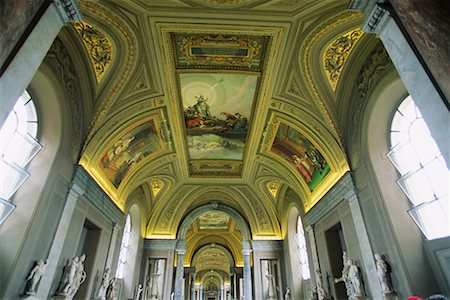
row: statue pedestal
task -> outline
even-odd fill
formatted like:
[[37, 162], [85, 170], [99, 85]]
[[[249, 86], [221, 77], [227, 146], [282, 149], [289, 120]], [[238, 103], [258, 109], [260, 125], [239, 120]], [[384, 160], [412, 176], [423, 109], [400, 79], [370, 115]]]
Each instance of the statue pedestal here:
[[25, 294], [20, 296], [21, 299], [30, 300], [38, 300], [38, 299], [35, 295], [31, 295]]
[[396, 294], [395, 293], [394, 291], [393, 293], [385, 294], [384, 294], [382, 299], [385, 300], [398, 300], [398, 298]]

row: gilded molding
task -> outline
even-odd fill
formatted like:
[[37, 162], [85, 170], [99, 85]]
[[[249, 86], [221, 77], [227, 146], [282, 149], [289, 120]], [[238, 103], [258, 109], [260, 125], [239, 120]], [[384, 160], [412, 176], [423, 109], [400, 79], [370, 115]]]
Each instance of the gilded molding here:
[[91, 122], [83, 149], [85, 148], [91, 140], [96, 131], [113, 105], [115, 100], [129, 78], [132, 69], [136, 62], [137, 56], [137, 50], [136, 41], [128, 26], [112, 13], [110, 11], [106, 11], [104, 7], [92, 2], [81, 2], [80, 5], [83, 11], [86, 11], [101, 18], [110, 24], [114, 28], [118, 28], [127, 44], [126, 54], [124, 58], [123, 68], [117, 70], [117, 74], [120, 74], [119, 79], [112, 84], [110, 90], [106, 94], [104, 98], [99, 100], [98, 109]]
[[343, 35], [332, 42], [328, 46], [324, 53], [323, 59], [323, 63], [325, 71], [327, 75], [328, 80], [333, 90], [336, 91], [336, 87], [338, 82], [344, 65], [351, 52], [356, 44], [362, 36], [364, 32], [359, 29], [355, 29]]
[[101, 81], [111, 63], [112, 59], [112, 55], [113, 49], [112, 44], [107, 37], [100, 32], [88, 23], [84, 22], [78, 22], [74, 23], [74, 27], [82, 39], [87, 51], [89, 54], [91, 62], [94, 68], [94, 71], [96, 76], [97, 82]]
[[304, 44], [307, 45], [301, 50], [302, 64], [305, 70], [305, 77], [307, 84], [317, 101], [327, 123], [335, 136], [336, 137], [341, 148], [343, 147], [342, 136], [338, 128], [337, 122], [332, 115], [326, 102], [320, 94], [317, 86], [312, 79], [311, 62], [312, 61], [311, 54], [313, 45], [315, 45], [321, 37], [331, 30], [352, 21], [363, 18], [363, 13], [347, 11], [322, 24], [317, 30], [310, 35]]

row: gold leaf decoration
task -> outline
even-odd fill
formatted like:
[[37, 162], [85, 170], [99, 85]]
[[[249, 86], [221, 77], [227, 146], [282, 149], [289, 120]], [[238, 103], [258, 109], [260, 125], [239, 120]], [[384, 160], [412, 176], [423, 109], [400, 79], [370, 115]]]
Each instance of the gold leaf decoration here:
[[164, 185], [163, 181], [158, 179], [153, 179], [150, 181], [153, 198], [154, 197], [156, 198], [159, 193], [162, 189]]
[[112, 60], [112, 45], [110, 41], [101, 33], [89, 24], [85, 22], [78, 22], [74, 24], [75, 28], [80, 36], [89, 54], [95, 73], [97, 81], [98, 83], [102, 79]]
[[281, 184], [280, 182], [276, 180], [272, 180], [267, 183], [267, 187], [269, 191], [274, 198], [276, 198]]
[[344, 65], [350, 53], [359, 39], [360, 39], [364, 32], [358, 28], [347, 33], [333, 41], [327, 48], [324, 53], [323, 62], [326, 73], [331, 86], [334, 92], [336, 89], [337, 83], [341, 74]]

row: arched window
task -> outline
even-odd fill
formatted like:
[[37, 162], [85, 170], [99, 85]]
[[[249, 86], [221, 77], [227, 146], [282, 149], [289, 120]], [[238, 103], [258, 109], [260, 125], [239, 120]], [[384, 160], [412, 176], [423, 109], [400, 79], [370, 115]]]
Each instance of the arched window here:
[[26, 90], [19, 98], [2, 126], [0, 130], [0, 165], [0, 221], [0, 225], [6, 217], [7, 210], [12, 211], [13, 205], [9, 203], [10, 199], [17, 190], [30, 175], [25, 169], [26, 166], [42, 147], [37, 141], [38, 125], [38, 120], [35, 106], [33, 100]]
[[298, 217], [297, 222], [297, 232], [295, 236], [296, 237], [297, 255], [297, 265], [301, 274], [303, 279], [306, 280], [310, 279], [310, 274], [306, 243], [304, 231], [302, 221], [300, 217]]
[[397, 182], [412, 203], [412, 208], [408, 211], [428, 240], [450, 236], [449, 211], [449, 171], [443, 158], [419, 110], [411, 96], [407, 96], [399, 106], [392, 120], [390, 137], [391, 149], [387, 155], [401, 175]]
[[132, 238], [131, 223], [131, 218], [129, 214], [128, 214], [126, 218], [126, 220], [123, 233], [122, 240], [119, 257], [117, 270], [116, 275], [117, 278], [121, 279], [124, 277], [125, 269], [129, 256], [131, 248], [132, 243], [131, 242]]

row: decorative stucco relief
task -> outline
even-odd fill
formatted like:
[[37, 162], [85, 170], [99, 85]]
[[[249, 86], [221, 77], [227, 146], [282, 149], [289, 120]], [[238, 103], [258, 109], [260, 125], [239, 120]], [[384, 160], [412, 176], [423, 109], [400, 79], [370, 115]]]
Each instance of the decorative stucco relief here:
[[93, 66], [97, 81], [99, 83], [104, 76], [107, 70], [111, 63], [113, 54], [113, 49], [112, 44], [106, 36], [89, 24], [85, 22], [78, 22], [74, 23], [74, 27], [80, 36], [86, 49], [89, 54], [90, 60]]
[[77, 158], [79, 154], [79, 148], [83, 131], [82, 126], [82, 112], [81, 101], [79, 101], [79, 95], [77, 91], [79, 84], [73, 64], [67, 49], [63, 44], [60, 39], [57, 38], [50, 49], [47, 56], [49, 60], [55, 61], [58, 65], [57, 72], [65, 86], [69, 101], [71, 110], [72, 124], [71, 154], [73, 159]]
[[359, 29], [355, 29], [343, 35], [335, 40], [329, 44], [324, 53], [323, 61], [325, 72], [327, 75], [328, 80], [334, 92], [335, 91], [339, 79], [345, 63], [351, 52], [356, 44], [362, 36], [364, 32]]

